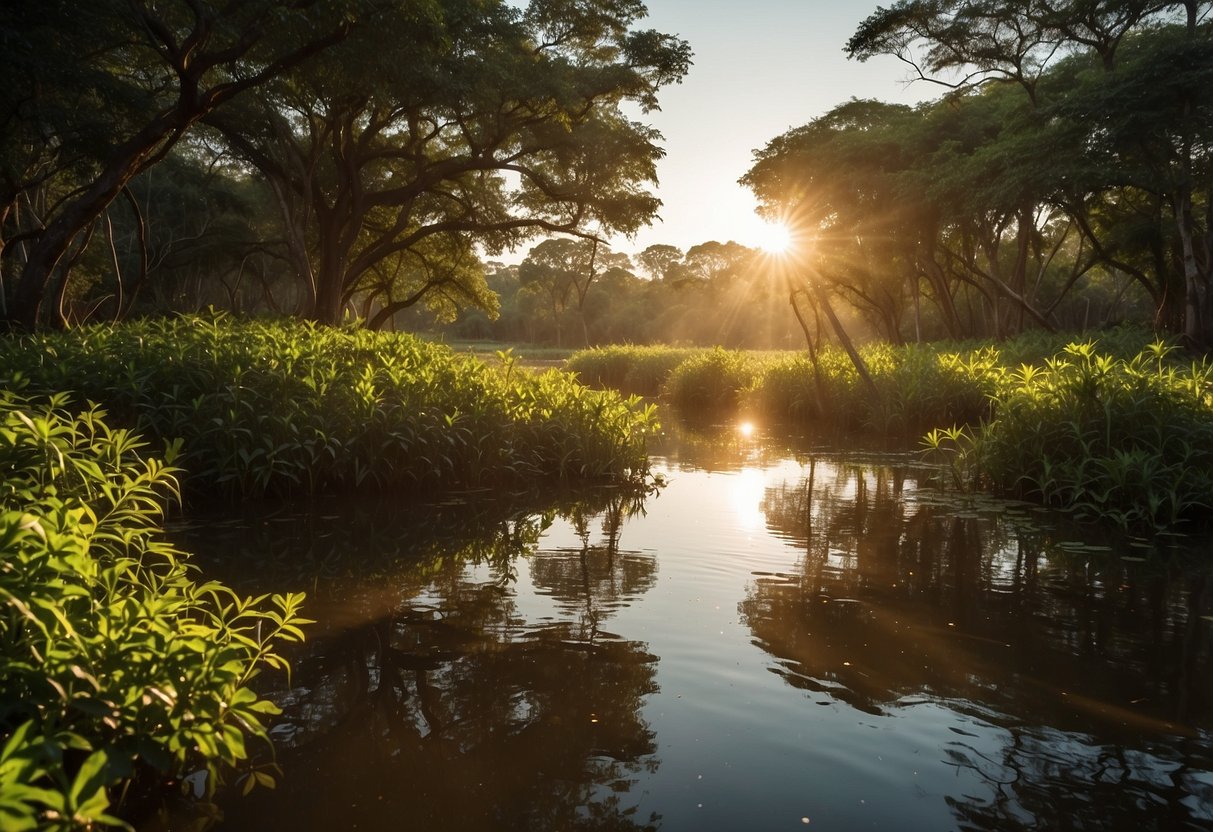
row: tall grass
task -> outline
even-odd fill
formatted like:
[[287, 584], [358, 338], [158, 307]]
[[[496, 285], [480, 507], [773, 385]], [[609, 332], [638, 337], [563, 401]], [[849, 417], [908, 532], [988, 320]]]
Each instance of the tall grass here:
[[[805, 352], [765, 352], [622, 346], [595, 348], [573, 354], [566, 367], [592, 386], [619, 389], [649, 397], [662, 397], [678, 409], [694, 413], [706, 408], [717, 414], [739, 408], [772, 421], [797, 424], [813, 422], [847, 430], [915, 438], [938, 425], [975, 424], [989, 417], [1004, 376], [1020, 365], [1041, 366], [1070, 343], [1062, 334], [1030, 332], [1004, 342], [947, 342], [899, 347], [882, 344], [865, 345], [859, 350], [877, 388], [874, 398], [863, 387], [853, 364], [843, 349], [830, 345], [820, 351], [815, 365]], [[1100, 334], [1100, 352], [1127, 359], [1144, 349], [1153, 339], [1147, 331], [1125, 327]]]
[[662, 389], [663, 395], [686, 414], [706, 415], [737, 410], [746, 391], [750, 390], [758, 376], [761, 360], [746, 353], [719, 348], [698, 351], [680, 362], [669, 375]]
[[742, 409], [772, 421], [794, 423], [814, 421], [853, 430], [875, 431], [887, 435], [917, 436], [937, 423], [975, 420], [986, 414], [1001, 371], [996, 352], [989, 348], [965, 354], [926, 347], [893, 348], [886, 345], [869, 345], [861, 351], [880, 393], [875, 399], [863, 389], [853, 363], [842, 349], [830, 347], [820, 351], [816, 367], [805, 353], [621, 346], [591, 349], [574, 354], [566, 366], [587, 383], [663, 399], [685, 414], [720, 414]]
[[[673, 364], [660, 391], [666, 400], [687, 414], [744, 412], [771, 421], [906, 438], [926, 436], [925, 448], [948, 465], [957, 484], [977, 482], [1124, 527], [1166, 527], [1208, 517], [1213, 504], [1213, 371], [1208, 362], [1182, 362], [1175, 345], [1154, 341], [1141, 330], [1125, 329], [1102, 333], [1098, 340], [1072, 343], [1060, 335], [1031, 333], [1005, 343], [939, 344], [902, 347], [869, 344], [860, 351], [876, 386], [875, 396], [863, 386], [849, 357], [837, 347], [821, 350], [815, 363], [804, 353], [748, 353], [713, 350], [661, 352], [645, 347], [645, 361]], [[630, 348], [569, 361], [611, 364], [598, 378], [627, 378], [633, 353]]]
[[849, 431], [874, 433], [883, 436], [917, 436], [936, 424], [977, 421], [988, 412], [989, 396], [994, 392], [999, 372], [995, 355], [988, 350], [966, 355], [941, 351], [925, 346], [896, 348], [885, 345], [868, 345], [860, 351], [877, 390], [874, 397], [864, 387], [850, 359], [842, 349], [828, 348], [820, 352], [815, 366], [805, 354], [791, 354], [767, 361], [742, 397], [750, 409], [775, 421], [797, 423], [814, 422]]
[[611, 392], [590, 390], [558, 372], [523, 373], [508, 354], [494, 367], [406, 335], [316, 328], [292, 321], [246, 321], [193, 317], [140, 322], [0, 341], [0, 384], [45, 392], [69, 391], [75, 400], [101, 402], [117, 422], [162, 441], [181, 440], [180, 463], [187, 488], [237, 497], [367, 489], [462, 489], [549, 481], [623, 479], [646, 472], [645, 437], [655, 424], [653, 407]]
[[679, 348], [656, 346], [615, 345], [588, 349], [576, 352], [566, 361], [565, 370], [576, 374], [583, 383], [599, 389], [614, 389], [629, 394], [650, 397], [659, 396], [671, 373], [684, 361], [702, 351], [694, 348]]
[[[300, 594], [244, 599], [216, 582], [196, 582], [182, 553], [166, 542], [159, 526], [166, 504], [176, 498], [175, 467], [146, 454], [146, 444], [125, 429], [111, 427], [100, 408], [69, 409], [66, 395], [31, 400], [5, 389], [0, 396], [0, 663], [0, 829], [67, 829], [116, 824], [131, 809], [127, 794], [157, 793], [161, 784], [201, 770], [207, 794], [232, 767], [248, 765], [254, 740], [269, 746], [263, 719], [279, 711], [252, 691], [250, 681], [263, 666], [284, 667], [276, 646], [301, 639]], [[274, 784], [271, 771], [261, 766], [244, 772], [246, 787]]]
[[1178, 364], [1172, 361], [1174, 347], [1155, 342], [1127, 360], [1104, 353], [1092, 342], [1072, 343], [1040, 369], [1026, 364], [1007, 374], [994, 401], [995, 417], [978, 432], [972, 449], [979, 469], [1004, 488], [1075, 512], [1079, 517], [1109, 520], [1123, 527], [1167, 527], [1204, 516], [1213, 508], [1213, 366], [1206, 360]]

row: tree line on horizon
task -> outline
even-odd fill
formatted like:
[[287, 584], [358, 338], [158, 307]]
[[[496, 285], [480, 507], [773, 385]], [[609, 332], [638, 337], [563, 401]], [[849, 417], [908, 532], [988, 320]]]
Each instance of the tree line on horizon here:
[[[1007, 337], [1029, 328], [1072, 331], [1134, 320], [1180, 336], [1194, 349], [1213, 344], [1213, 164], [1213, 2], [1111, 0], [905, 0], [875, 10], [844, 48], [854, 60], [892, 54], [944, 94], [914, 107], [853, 99], [760, 147], [741, 182], [755, 192], [764, 214], [792, 228], [796, 252], [775, 259], [730, 241], [650, 248], [629, 257], [602, 242], [647, 225], [660, 205], [652, 193], [661, 136], [624, 115], [628, 106], [655, 109], [660, 87], [680, 80], [690, 66], [690, 47], [678, 38], [636, 28], [646, 10], [634, 0], [536, 0], [523, 11], [503, 2], [364, 0], [343, 5], [265, 0], [223, 7], [199, 0], [154, 5], [106, 0], [95, 4], [17, 2], [0, 10], [6, 77], [19, 79], [0, 93], [0, 302], [10, 329], [214, 307], [274, 313], [335, 323], [352, 314], [372, 328], [423, 329], [452, 336], [576, 346], [622, 341], [785, 347], [822, 337], [832, 316], [858, 337], [892, 341]], [[495, 257], [538, 240], [520, 265], [506, 267]]]

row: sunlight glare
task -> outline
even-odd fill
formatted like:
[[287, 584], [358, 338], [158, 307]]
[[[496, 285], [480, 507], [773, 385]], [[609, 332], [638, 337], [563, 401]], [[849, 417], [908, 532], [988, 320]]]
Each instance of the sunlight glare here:
[[741, 436], [745, 438], [750, 438], [754, 431], [754, 425], [750, 422], [746, 421], [739, 424], [737, 429]]
[[755, 532], [765, 527], [766, 517], [762, 509], [762, 501], [765, 494], [765, 479], [762, 471], [757, 469], [745, 469], [734, 476], [733, 483], [730, 493], [730, 500], [736, 519], [737, 527], [744, 532]]
[[758, 231], [757, 240], [758, 247], [768, 254], [783, 254], [789, 249], [791, 242], [791, 235], [787, 226], [781, 223], [764, 223]]

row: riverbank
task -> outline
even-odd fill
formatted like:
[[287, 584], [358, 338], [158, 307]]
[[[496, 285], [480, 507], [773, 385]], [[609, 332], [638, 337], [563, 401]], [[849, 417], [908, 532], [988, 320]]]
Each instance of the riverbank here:
[[205, 813], [217, 785], [234, 781], [240, 791], [275, 786], [276, 768], [264, 719], [279, 712], [249, 685], [262, 671], [286, 671], [280, 645], [303, 639], [302, 592], [244, 597], [216, 580], [198, 580], [188, 554], [170, 543], [163, 530], [165, 514], [187, 500], [228, 503], [272, 497], [526, 489], [541, 484], [642, 483], [648, 475], [645, 436], [656, 427], [653, 405], [584, 387], [563, 373], [522, 371], [507, 353], [493, 366], [407, 336], [313, 327], [293, 322], [184, 317], [0, 340], [0, 535], [5, 553], [0, 578], [0, 827], [20, 829], [122, 825], [155, 811], [164, 797], [188, 792], [190, 814]]
[[655, 427], [655, 408], [611, 392], [591, 390], [562, 374], [521, 372], [508, 355], [493, 366], [408, 335], [345, 328], [323, 329], [288, 320], [239, 320], [195, 316], [143, 321], [0, 341], [1, 384], [33, 394], [67, 393], [75, 403], [96, 402], [108, 411], [112, 422], [176, 448], [186, 493], [235, 499], [366, 490], [435, 491], [567, 481], [619, 481], [642, 477], [647, 469], [644, 437]]
[[660, 397], [684, 414], [757, 420], [765, 423], [897, 438], [919, 446], [950, 470], [958, 488], [993, 490], [1073, 511], [1081, 517], [1139, 529], [1208, 525], [1213, 487], [1213, 365], [1206, 359], [1194, 360], [1144, 331], [1127, 329], [1076, 340], [1034, 333], [1008, 342], [865, 347], [859, 353], [872, 382], [867, 385], [843, 350], [828, 346], [815, 354], [621, 346], [584, 351], [571, 357], [566, 368], [587, 383]]

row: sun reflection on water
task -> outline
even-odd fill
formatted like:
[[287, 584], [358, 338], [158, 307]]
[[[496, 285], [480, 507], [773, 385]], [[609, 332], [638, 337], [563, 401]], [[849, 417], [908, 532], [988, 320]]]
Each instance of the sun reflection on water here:
[[761, 505], [765, 490], [765, 478], [763, 472], [757, 469], [745, 469], [737, 474], [730, 492], [730, 502], [735, 514], [738, 528], [746, 532], [753, 532], [763, 529], [766, 524], [766, 517], [762, 510]]

